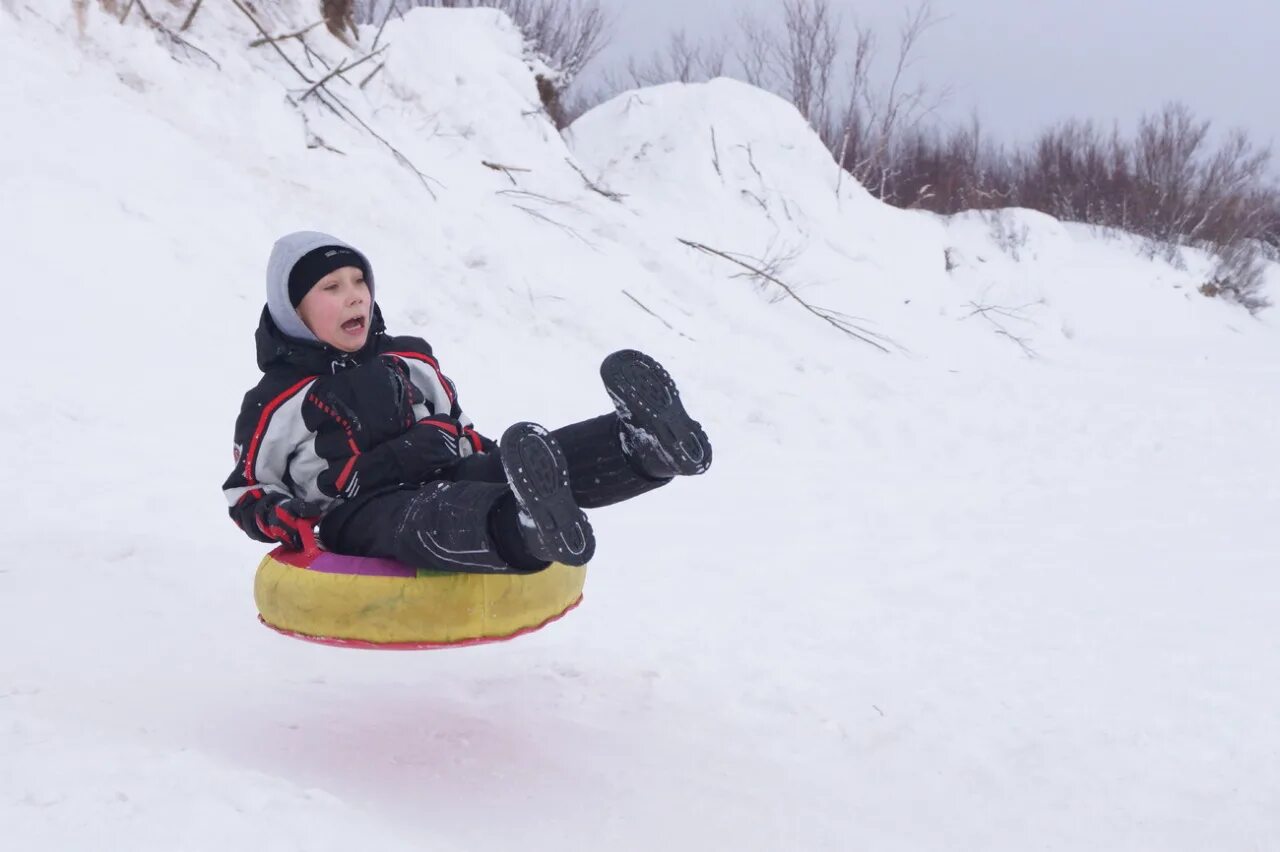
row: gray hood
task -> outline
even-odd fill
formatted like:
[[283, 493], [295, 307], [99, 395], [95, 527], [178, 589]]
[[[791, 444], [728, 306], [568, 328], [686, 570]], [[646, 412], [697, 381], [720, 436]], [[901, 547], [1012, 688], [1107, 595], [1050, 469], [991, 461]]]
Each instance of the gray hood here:
[[324, 233], [312, 231], [301, 231], [288, 234], [277, 240], [273, 247], [268, 261], [266, 277], [267, 305], [272, 319], [281, 332], [289, 337], [307, 341], [319, 342], [303, 322], [290, 302], [288, 290], [289, 275], [297, 261], [310, 251], [324, 246], [333, 245], [349, 249], [359, 255], [364, 262], [371, 300], [374, 296], [374, 277], [371, 265], [367, 257], [357, 249], [339, 238]]

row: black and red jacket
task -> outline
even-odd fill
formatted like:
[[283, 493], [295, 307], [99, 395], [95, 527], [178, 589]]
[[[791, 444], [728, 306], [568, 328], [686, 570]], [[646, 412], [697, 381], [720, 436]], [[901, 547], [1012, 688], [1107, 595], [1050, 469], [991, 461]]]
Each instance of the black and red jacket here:
[[[441, 371], [429, 344], [417, 337], [389, 336], [375, 304], [368, 343], [360, 351], [350, 354], [320, 343], [297, 340], [281, 333], [265, 308], [255, 337], [258, 363], [264, 374], [258, 385], [246, 394], [235, 426], [234, 449], [235, 468], [222, 486], [233, 521], [252, 538], [266, 542], [270, 538], [259, 528], [254, 511], [260, 501], [296, 497], [316, 503], [326, 510], [399, 487], [420, 484], [443, 476], [460, 455], [496, 450], [494, 442], [476, 432], [460, 407], [454, 385]], [[435, 420], [447, 432], [457, 432], [459, 454], [426, 450], [407, 433], [417, 422]]]

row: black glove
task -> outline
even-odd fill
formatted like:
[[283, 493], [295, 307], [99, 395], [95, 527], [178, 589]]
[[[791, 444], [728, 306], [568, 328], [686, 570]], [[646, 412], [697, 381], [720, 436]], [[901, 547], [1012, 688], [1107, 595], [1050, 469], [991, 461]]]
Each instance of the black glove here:
[[254, 508], [255, 521], [260, 531], [267, 539], [278, 542], [292, 550], [302, 550], [314, 543], [314, 527], [322, 512], [318, 504], [297, 498], [289, 498], [282, 495], [272, 495], [260, 501]]
[[459, 422], [446, 416], [434, 415], [418, 421], [401, 436], [399, 451], [402, 458], [412, 458], [408, 469], [419, 471], [444, 470], [452, 467], [465, 455], [471, 454], [471, 444]]

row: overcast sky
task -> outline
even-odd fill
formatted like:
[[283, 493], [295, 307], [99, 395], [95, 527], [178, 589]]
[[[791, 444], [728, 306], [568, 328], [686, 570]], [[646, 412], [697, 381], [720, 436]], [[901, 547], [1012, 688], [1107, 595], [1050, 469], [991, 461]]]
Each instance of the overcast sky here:
[[[1198, 116], [1214, 120], [1215, 126], [1246, 128], [1257, 141], [1280, 146], [1280, 0], [934, 0], [933, 7], [942, 19], [921, 44], [916, 69], [919, 79], [935, 87], [950, 86], [952, 93], [944, 115], [960, 119], [976, 108], [990, 134], [1007, 141], [1021, 140], [1045, 125], [1069, 117], [1086, 117], [1131, 128], [1139, 115], [1175, 98], [1188, 104]], [[612, 43], [598, 61], [598, 69], [622, 66], [629, 55], [644, 57], [666, 41], [669, 32], [683, 28], [692, 36], [733, 35], [739, 8], [753, 8], [771, 20], [780, 20], [781, 0], [599, 0], [613, 16]], [[904, 0], [830, 0], [848, 22], [856, 19], [876, 30], [882, 43], [881, 64], [887, 64], [904, 11], [915, 4]]]

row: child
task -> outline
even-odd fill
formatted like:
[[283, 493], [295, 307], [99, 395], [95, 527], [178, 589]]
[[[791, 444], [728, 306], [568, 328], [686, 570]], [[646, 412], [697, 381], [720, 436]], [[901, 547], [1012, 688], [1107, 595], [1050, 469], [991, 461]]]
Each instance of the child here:
[[223, 486], [234, 522], [252, 538], [302, 548], [301, 531], [318, 523], [320, 539], [333, 552], [390, 558], [418, 568], [466, 572], [536, 572], [552, 562], [584, 565], [594, 553], [594, 535], [582, 509], [609, 505], [659, 487], [675, 476], [703, 474], [711, 464], [711, 447], [700, 425], [686, 414], [675, 385], [657, 361], [629, 349], [606, 357], [600, 374], [617, 411], [550, 432], [529, 422], [507, 428], [499, 445], [477, 431], [461, 409], [453, 383], [442, 373], [429, 345], [419, 338], [389, 336], [375, 302], [372, 266], [361, 252], [331, 235], [298, 231], [275, 242], [267, 267], [267, 300], [256, 335], [258, 364], [265, 376], [245, 397], [235, 431], [235, 468]]

